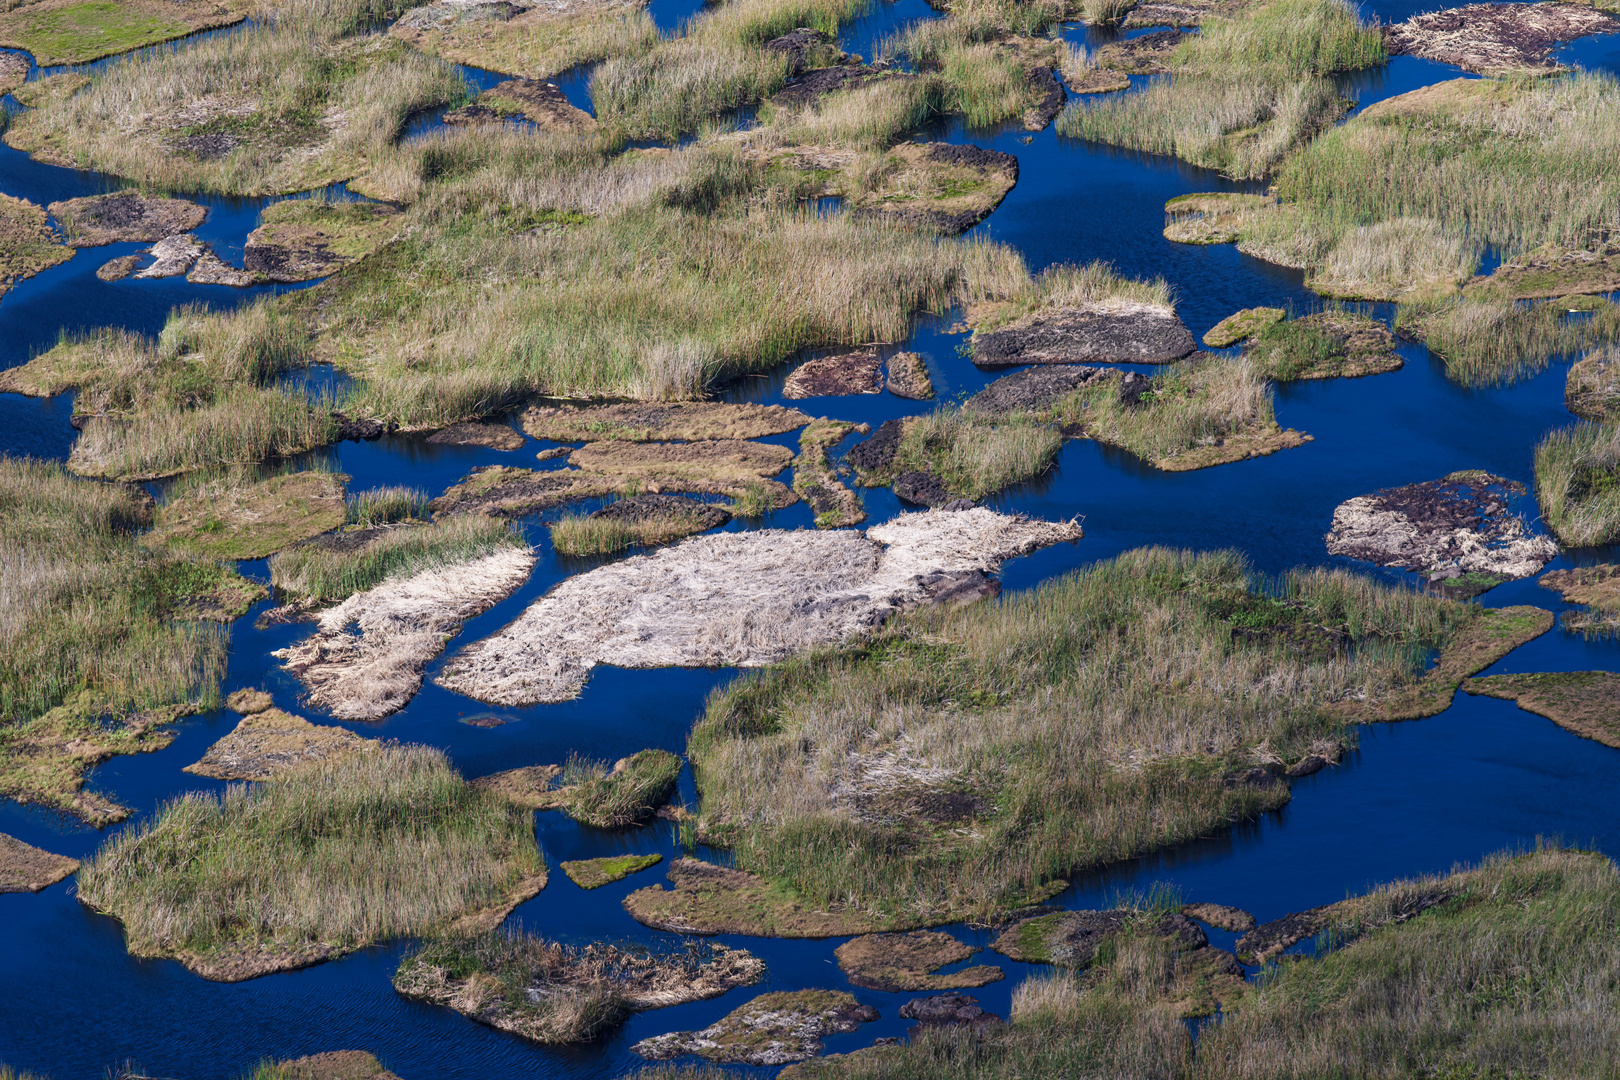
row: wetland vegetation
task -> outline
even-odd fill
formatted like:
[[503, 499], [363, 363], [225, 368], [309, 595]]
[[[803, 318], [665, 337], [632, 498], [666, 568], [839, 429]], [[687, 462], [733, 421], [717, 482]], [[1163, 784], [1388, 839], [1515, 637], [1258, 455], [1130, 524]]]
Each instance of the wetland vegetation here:
[[731, 847], [739, 866], [781, 881], [810, 902], [849, 899], [874, 910], [940, 922], [1005, 908], [1079, 868], [1129, 857], [1281, 805], [1289, 796], [1277, 774], [1312, 755], [1333, 761], [1350, 741], [1354, 708], [1397, 695], [1423, 676], [1425, 651], [1461, 642], [1479, 609], [1389, 588], [1341, 572], [1300, 571], [1275, 582], [1256, 577], [1232, 552], [1201, 555], [1147, 548], [1040, 586], [987, 609], [934, 609], [905, 616], [865, 643], [800, 658], [717, 692], [688, 747], [700, 790], [699, 829], [714, 842]]
[[315, 963], [379, 940], [499, 922], [516, 903], [537, 893], [546, 881], [545, 864], [535, 844], [530, 813], [465, 783], [439, 750], [389, 745], [373, 753], [324, 761], [254, 788], [233, 787], [220, 796], [195, 792], [171, 801], [156, 816], [113, 838], [80, 870], [79, 893], [85, 904], [120, 919], [132, 954], [176, 957], [203, 977], [230, 982]]
[[[732, 1075], [674, 1058], [787, 1069], [784, 1077], [1413, 1075], [1443, 1080], [1605, 1073], [1615, 1036], [1617, 870], [1604, 855], [1549, 846], [1376, 887], [1384, 864], [1295, 848], [1299, 881], [1256, 858], [1299, 780], [1326, 800], [1365, 780], [1357, 725], [1439, 715], [1464, 691], [1509, 700], [1565, 729], [1463, 697], [1469, 753], [1541, 775], [1599, 776], [1620, 736], [1613, 671], [1478, 674], [1553, 625], [1551, 611], [1466, 602], [1561, 555], [1509, 502], [1529, 495], [1502, 451], [1453, 429], [1521, 434], [1546, 413], [1507, 390], [1569, 360], [1564, 416], [1535, 430], [1534, 493], [1548, 530], [1571, 549], [1620, 541], [1616, 393], [1620, 84], [1608, 71], [1560, 68], [1552, 46], [1611, 25], [1598, 9], [1465, 9], [1410, 18], [1337, 0], [951, 0], [913, 22], [863, 0], [730, 0], [685, 11], [621, 0], [2, 1], [0, 39], [64, 70], [0, 53], [4, 138], [28, 198], [0, 195], [0, 291], [23, 326], [45, 311], [65, 329], [18, 345], [0, 391], [77, 432], [52, 461], [0, 457], [0, 795], [101, 826], [136, 819], [90, 848], [49, 843], [29, 815], [0, 832], [0, 893], [76, 884], [18, 900], [20, 934], [49, 938], [65, 901], [118, 920], [129, 956], [180, 961], [140, 973], [162, 1009], [222, 1026], [217, 1061], [257, 1080], [396, 1080], [365, 1050], [251, 1061], [198, 982], [250, 980], [409, 938], [379, 977], [374, 953], [276, 987], [315, 988], [322, 1038], [364, 999], [390, 1069], [420, 1041], [459, 1076], [461, 1040], [500, 1039], [514, 1062], [569, 1043], [563, 1071], [687, 1080]], [[1108, 881], [1145, 882], [1155, 852], [1172, 880], [1227, 863], [1315, 906], [1276, 919], [1158, 889], [1077, 910]], [[1596, 656], [1616, 631], [1615, 568], [1579, 551], [1540, 581], [1576, 606], [1562, 622]], [[1300, 448], [1348, 401], [1387, 439], [1383, 386], [1428, 410], [1389, 446]], [[1495, 822], [1411, 829], [1410, 865], [1438, 871]], [[825, 1042], [882, 1020], [869, 994], [969, 990], [897, 1005], [878, 1045], [814, 1061]], [[94, 765], [197, 736], [223, 703], [242, 717], [149, 771]], [[79, 991], [97, 1014], [143, 1016], [119, 972]], [[1303, 288], [1220, 252], [1161, 251], [1157, 206], [1165, 236], [1304, 270]], [[692, 940], [712, 935], [851, 940], [813, 952]], [[1055, 968], [1034, 977], [937, 927], [971, 919], [1009, 960]], [[1397, 53], [1489, 74], [1450, 82], [1410, 65], [1362, 82]], [[634, 1012], [681, 1004], [681, 1020], [608, 1039]], [[547, 893], [534, 810], [572, 884]], [[1145, 191], [1149, 244], [1117, 243], [1112, 218], [1130, 222]], [[1594, 740], [1547, 765], [1540, 730]], [[1483, 468], [1406, 470], [1484, 446]], [[57, 269], [83, 247], [115, 244], [100, 266]], [[285, 1051], [316, 1049], [291, 1008]], [[1228, 952], [1199, 923], [1242, 935]], [[1378, 577], [1320, 563], [1374, 561]]]

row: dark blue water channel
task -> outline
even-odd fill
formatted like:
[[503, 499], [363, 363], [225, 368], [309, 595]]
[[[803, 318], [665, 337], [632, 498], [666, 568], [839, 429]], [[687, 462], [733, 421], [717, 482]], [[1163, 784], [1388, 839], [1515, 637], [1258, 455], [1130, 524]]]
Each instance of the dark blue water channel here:
[[[154, 1076], [233, 1079], [261, 1060], [342, 1048], [368, 1048], [403, 1077], [618, 1076], [640, 1063], [627, 1049], [639, 1037], [710, 1023], [762, 989], [847, 988], [828, 941], [723, 939], [757, 952], [771, 968], [765, 987], [738, 989], [716, 1000], [640, 1014], [603, 1042], [565, 1050], [541, 1048], [393, 994], [389, 980], [406, 942], [377, 947], [313, 968], [229, 986], [202, 981], [173, 962], [130, 959], [117, 924], [80, 906], [69, 880], [38, 895], [0, 895], [0, 1063], [64, 1078], [92, 1078], [127, 1060]], [[1620, 831], [1608, 797], [1620, 780], [1620, 755], [1502, 701], [1463, 696], [1435, 719], [1362, 729], [1358, 748], [1342, 765], [1297, 782], [1283, 812], [1151, 857], [1077, 877], [1059, 902], [1085, 908], [1167, 884], [1184, 897], [1243, 906], [1265, 919], [1337, 899], [1394, 877], [1433, 871], [1551, 836], [1620, 855]], [[1452, 384], [1422, 346], [1406, 344], [1399, 373], [1280, 387], [1278, 419], [1315, 437], [1298, 450], [1193, 473], [1165, 473], [1089, 441], [1068, 442], [1050, 474], [989, 500], [995, 508], [1049, 518], [1083, 516], [1087, 537], [1010, 563], [1004, 584], [1015, 591], [1142, 544], [1241, 549], [1264, 572], [1331, 563], [1321, 541], [1334, 507], [1348, 497], [1473, 467], [1531, 483], [1533, 446], [1547, 430], [1571, 422], [1561, 400], [1567, 361], [1506, 389], [1470, 390]], [[1295, 273], [1220, 247], [1177, 246], [1162, 239], [1163, 203], [1173, 196], [1234, 186], [1184, 163], [1023, 131], [973, 132], [954, 125], [930, 135], [1005, 150], [1020, 159], [1019, 184], [976, 234], [1015, 246], [1033, 268], [1105, 258], [1129, 275], [1164, 276], [1177, 287], [1182, 315], [1197, 336], [1235, 309], [1267, 303], [1307, 311], [1321, 304]], [[468, 776], [582, 754], [610, 760], [650, 745], [680, 752], [708, 693], [734, 671], [600, 669], [576, 702], [500, 712], [498, 728], [464, 723], [492, 711], [430, 682], [408, 707], [378, 724], [344, 724], [360, 733], [441, 746]], [[19, 286], [0, 301], [0, 367], [19, 364], [66, 332], [113, 325], [153, 334], [176, 304], [234, 305], [257, 293], [169, 281], [98, 282], [93, 269], [131, 246], [92, 250]], [[437, 493], [481, 464], [530, 464], [542, 441], [505, 453], [395, 437], [341, 445], [314, 455], [351, 477], [351, 489], [405, 483]], [[513, 915], [512, 924], [568, 942], [663, 939], [622, 912], [622, 896], [660, 878], [657, 870], [587, 893], [554, 869], [549, 887]], [[180, 772], [236, 722], [221, 712], [182, 721], [173, 746], [155, 754], [111, 760], [89, 783], [135, 809], [138, 823], [179, 792], [223, 787]], [[268, 653], [309, 633], [307, 624], [254, 629], [254, 613], [236, 623], [226, 689], [266, 687], [281, 707], [318, 718]], [[627, 852], [680, 853], [669, 824], [609, 834], [542, 812], [536, 832], [549, 862]], [[0, 395], [0, 450], [64, 458], [73, 440], [66, 397], [42, 402]], [[965, 337], [948, 314], [922, 320], [905, 347], [925, 355], [942, 400], [973, 393], [1002, 373], [977, 370], [959, 351]], [[1498, 671], [1616, 670], [1620, 646], [1554, 630], [1498, 663]], [[0, 149], [0, 191], [43, 203], [117, 187], [111, 179], [38, 164]], [[593, 564], [557, 558], [538, 518], [525, 523], [541, 561], [521, 592], [467, 625], [452, 649], [497, 630], [559, 581]], [[0, 830], [56, 852], [85, 857], [108, 835], [39, 811], [0, 802]], [[1362, 104], [1460, 74], [1443, 65], [1402, 58], [1344, 84]], [[850, 26], [843, 47], [868, 56], [901, 24], [936, 14], [919, 0], [895, 0]], [[201, 235], [231, 259], [266, 201], [214, 199]], [[812, 402], [817, 412], [872, 424], [930, 407], [878, 394]], [[855, 990], [883, 1019], [827, 1045], [844, 1051], [905, 1030], [900, 995]], [[1555, 595], [1526, 580], [1487, 593], [1484, 603], [1564, 607]], [[1014, 986], [1034, 969], [994, 957], [1009, 978], [973, 993], [1004, 1015]], [[1577, 42], [1563, 56], [1593, 68], [1616, 66], [1614, 37]], [[784, 370], [728, 388], [733, 400], [779, 401]], [[666, 32], [699, 9], [691, 0], [654, 0], [654, 17]], [[803, 505], [734, 528], [811, 526]], [[873, 522], [903, 510], [890, 491], [863, 492]], [[1614, 558], [1614, 550], [1565, 552], [1555, 567]], [[587, 103], [588, 71], [561, 80], [576, 103]], [[1410, 3], [1375, 7], [1387, 22], [1407, 17]], [[961, 925], [951, 930], [983, 946], [988, 935]], [[501, 77], [468, 70], [475, 89]], [[242, 569], [266, 580], [262, 562]], [[1069, 36], [1098, 43], [1078, 26]]]

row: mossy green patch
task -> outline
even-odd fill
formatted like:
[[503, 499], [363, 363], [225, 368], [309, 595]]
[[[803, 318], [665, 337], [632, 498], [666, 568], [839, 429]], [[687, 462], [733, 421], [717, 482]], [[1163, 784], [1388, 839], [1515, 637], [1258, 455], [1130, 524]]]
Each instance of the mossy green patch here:
[[570, 879], [585, 890], [594, 889], [621, 880], [630, 875], [658, 864], [663, 858], [658, 854], [645, 855], [629, 855], [562, 862], [561, 867]]
[[156, 511], [151, 542], [159, 542], [214, 558], [234, 560], [261, 559], [309, 538], [342, 527], [346, 516], [343, 488], [346, 476], [325, 472], [290, 473], [257, 479], [249, 473], [238, 472], [208, 476], [190, 476], [179, 482]]
[[1281, 321], [1287, 316], [1283, 308], [1257, 307], [1239, 311], [1220, 321], [1203, 336], [1204, 345], [1214, 348], [1224, 348], [1249, 339], [1273, 324]]
[[246, 16], [239, 6], [222, 3], [187, 4], [165, 0], [40, 0], [0, 12], [0, 45], [29, 51], [41, 67], [82, 63], [184, 36], [200, 29], [238, 23]]
[[1516, 701], [1521, 709], [1546, 717], [1578, 735], [1620, 749], [1620, 673], [1587, 671], [1537, 674], [1512, 674], [1470, 679], [1462, 684], [1468, 693]]

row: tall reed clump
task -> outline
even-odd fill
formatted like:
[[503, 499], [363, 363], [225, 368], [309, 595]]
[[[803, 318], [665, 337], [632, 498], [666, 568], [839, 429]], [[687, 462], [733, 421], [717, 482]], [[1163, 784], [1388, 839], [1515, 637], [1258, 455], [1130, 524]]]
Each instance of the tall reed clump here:
[[613, 769], [572, 784], [562, 803], [563, 809], [578, 822], [599, 828], [620, 828], [638, 823], [650, 817], [673, 794], [682, 765], [680, 758], [668, 751], [648, 749], [623, 760]]
[[302, 389], [288, 390], [277, 385], [281, 376], [303, 363], [306, 331], [271, 299], [218, 314], [191, 304], [174, 310], [156, 340], [121, 330], [104, 329], [76, 338], [64, 337], [55, 347], [5, 375], [0, 387], [17, 392], [48, 396], [74, 386], [80, 390], [74, 409], [84, 418], [83, 431], [69, 456], [69, 467], [79, 474], [114, 479], [147, 479], [210, 466], [257, 462], [302, 451], [334, 440], [338, 429], [329, 400], [309, 401]]
[[431, 523], [390, 527], [356, 547], [343, 544], [308, 543], [277, 553], [269, 561], [272, 586], [293, 597], [310, 604], [330, 604], [379, 584], [390, 577], [407, 577], [433, 569], [476, 560], [504, 547], [528, 548], [519, 528], [508, 521], [479, 515], [460, 515]]
[[976, 332], [986, 332], [1044, 310], [1076, 309], [1123, 310], [1145, 307], [1168, 313], [1174, 311], [1176, 303], [1175, 289], [1161, 276], [1151, 279], [1124, 278], [1112, 264], [1101, 259], [1082, 265], [1065, 263], [1053, 264], [1035, 275], [1028, 276], [1014, 287], [986, 297], [994, 303], [970, 313]]
[[366, 529], [410, 521], [427, 521], [431, 516], [429, 505], [431, 498], [426, 492], [414, 487], [391, 485], [348, 494], [345, 501], [346, 522]]
[[[1335, 926], [1334, 945], [1267, 969], [1236, 1006], [1195, 1033], [1183, 1019], [1190, 956], [1165, 937], [1126, 930], [1083, 974], [1059, 972], [1026, 980], [1014, 992], [1009, 1023], [981, 1037], [947, 1027], [922, 1029], [904, 1044], [874, 1052], [817, 1058], [797, 1067], [805, 1080], [962, 1080], [992, 1076], [1101, 1076], [1201, 1080], [1390, 1075], [1393, 1061], [1403, 1073], [1467, 1076], [1603, 1076], [1609, 1068], [1620, 1012], [1614, 974], [1620, 967], [1614, 913], [1620, 901], [1620, 879], [1611, 861], [1595, 853], [1546, 849], [1520, 856], [1494, 855], [1477, 868], [1395, 882], [1339, 905], [1368, 914], [1367, 926]], [[641, 1080], [717, 1080], [721, 1070], [663, 1069], [641, 1072]], [[1447, 901], [1422, 910], [1438, 893]]]
[[375, 11], [356, 0], [292, 0], [252, 26], [112, 62], [78, 93], [50, 100], [16, 118], [6, 135], [9, 144], [57, 164], [87, 166], [162, 189], [256, 195], [293, 192], [348, 179], [364, 172], [368, 159], [393, 143], [411, 113], [464, 98], [468, 89], [454, 68], [366, 30]]
[[69, 475], [59, 464], [0, 456], [0, 777], [7, 794], [15, 794], [13, 766], [21, 770], [27, 763], [11, 756], [27, 749], [11, 741], [27, 734], [29, 724], [64, 704], [90, 722], [135, 711], [186, 703], [215, 704], [226, 655], [227, 641], [217, 629], [175, 620], [193, 586], [221, 578], [212, 566], [140, 549], [137, 532], [151, 523], [151, 510], [127, 488], [86, 482]]
[[963, 115], [971, 127], [986, 127], [1017, 116], [1038, 103], [1042, 94], [1029, 80], [1031, 59], [1008, 43], [1020, 38], [1043, 34], [1062, 20], [1062, 6], [1049, 3], [1008, 3], [1003, 0], [976, 0], [953, 6], [947, 18], [912, 23], [880, 45], [880, 55], [886, 59], [905, 58], [924, 72], [937, 73], [943, 92], [943, 109]]
[[1154, 379], [1151, 390], [1131, 405], [1124, 404], [1113, 386], [1082, 394], [1077, 418], [1083, 418], [1088, 437], [1125, 449], [1150, 461], [1166, 460], [1198, 447], [1214, 445], [1231, 436], [1277, 429], [1272, 389], [1265, 375], [1251, 361], [1214, 358], [1178, 364]]
[[760, 48], [766, 41], [803, 26], [836, 36], [839, 26], [866, 10], [866, 0], [736, 0], [701, 13], [686, 23], [679, 35], [663, 41], [641, 55], [615, 57], [602, 62], [592, 74], [590, 92], [599, 121], [634, 138], [674, 139], [738, 107], [763, 100], [784, 86], [793, 69], [791, 58], [784, 52]]
[[[315, 349], [338, 360], [365, 357], [365, 381], [357, 386], [345, 411], [413, 424], [442, 425], [498, 409], [529, 395], [695, 398], [713, 382], [776, 365], [807, 345], [903, 339], [918, 311], [944, 311], [955, 299], [1004, 294], [1028, 281], [1022, 261], [1008, 249], [985, 242], [944, 240], [848, 217], [765, 209], [700, 212], [663, 205], [627, 209], [575, 226], [516, 237], [469, 238], [463, 224], [475, 211], [463, 203], [451, 223], [432, 227], [332, 281], [320, 300], [323, 325]], [[713, 187], [693, 183], [692, 198]], [[650, 263], [644, 251], [664, 253]]]
[[1592, 228], [1613, 222], [1620, 195], [1620, 178], [1601, 164], [1620, 154], [1620, 81], [1606, 72], [1578, 72], [1566, 78], [1539, 80], [1459, 80], [1379, 103], [1341, 127], [1324, 133], [1278, 171], [1275, 193], [1306, 210], [1315, 229], [1337, 230], [1401, 218], [1421, 218], [1436, 221], [1447, 234], [1498, 247], [1508, 257], [1547, 243], [1579, 248]]
[[1620, 541], [1620, 423], [1582, 423], [1550, 432], [1537, 446], [1535, 456], [1536, 489], [1544, 520], [1561, 542], [1574, 546], [1590, 546]]
[[420, 935], [476, 910], [505, 907], [527, 882], [544, 878], [544, 862], [535, 844], [531, 813], [466, 783], [437, 749], [389, 744], [363, 754], [313, 764], [269, 783], [231, 786], [224, 794], [190, 793], [168, 802], [154, 817], [110, 839], [79, 871], [79, 896], [87, 905], [121, 920], [131, 954], [176, 956], [200, 968], [233, 955], [328, 950], [334, 954], [393, 937]]
[[935, 476], [953, 496], [977, 501], [1046, 472], [1055, 461], [1063, 439], [1054, 427], [1020, 417], [991, 421], [957, 408], [942, 408], [909, 420], [890, 466], [880, 475], [862, 476], [868, 484], [890, 482], [900, 473], [920, 469]]
[[796, 891], [810, 903], [843, 902], [919, 917], [988, 910], [1026, 898], [1075, 870], [1135, 856], [1255, 815], [1287, 798], [1282, 788], [1234, 781], [1258, 762], [1293, 762], [1315, 752], [1332, 758], [1345, 735], [1333, 702], [1382, 696], [1422, 672], [1429, 654], [1474, 617], [1474, 609], [1341, 572], [1298, 571], [1272, 583], [1255, 577], [1239, 554], [1142, 549], [986, 606], [911, 612], [866, 642], [801, 658], [738, 680], [713, 695], [689, 742], [704, 832], [733, 849], [737, 863]]
[[1420, 338], [1445, 364], [1447, 377], [1469, 386], [1505, 386], [1544, 370], [1553, 359], [1575, 355], [1592, 348], [1620, 342], [1620, 305], [1604, 304], [1589, 314], [1570, 315], [1567, 304], [1552, 302], [1523, 306], [1512, 301], [1454, 298], [1402, 306], [1397, 314], [1397, 327]]
[[1343, 115], [1344, 103], [1324, 75], [1374, 66], [1386, 58], [1378, 28], [1366, 24], [1346, 0], [1275, 0], [1228, 16], [1206, 18], [1199, 34], [1183, 42], [1168, 61], [1174, 73], [1139, 92], [1090, 103], [1076, 101], [1058, 118], [1059, 133], [1176, 157], [1243, 179], [1268, 176], [1290, 152]]

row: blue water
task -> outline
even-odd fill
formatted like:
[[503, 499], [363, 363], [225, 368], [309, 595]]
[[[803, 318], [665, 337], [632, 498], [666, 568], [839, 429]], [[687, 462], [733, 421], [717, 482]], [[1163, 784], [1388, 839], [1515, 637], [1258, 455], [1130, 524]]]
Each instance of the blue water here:
[[[0, 1062], [64, 1078], [97, 1077], [127, 1059], [154, 1076], [234, 1079], [261, 1059], [343, 1048], [368, 1048], [403, 1077], [618, 1076], [640, 1063], [627, 1049], [639, 1037], [707, 1024], [763, 989], [848, 988], [831, 956], [838, 942], [724, 938], [765, 958], [769, 982], [705, 1002], [637, 1015], [614, 1037], [577, 1049], [544, 1049], [393, 994], [388, 980], [407, 942], [374, 948], [314, 968], [228, 986], [201, 981], [173, 962], [130, 959], [116, 924], [80, 906], [68, 881], [37, 895], [0, 895]], [[1294, 783], [1294, 800], [1277, 814], [1144, 859], [1077, 876], [1060, 902], [1085, 908], [1165, 882], [1187, 898], [1241, 905], [1265, 919], [1337, 899], [1393, 877], [1434, 871], [1550, 836], [1620, 855], [1620, 832], [1608, 794], [1620, 783], [1620, 755], [1502, 701], [1461, 696], [1445, 714], [1423, 721], [1361, 729], [1359, 748], [1341, 766]], [[1126, 454], [1083, 441], [1068, 442], [1051, 474], [990, 499], [991, 506], [1047, 518], [1083, 516], [1087, 537], [1013, 562], [1002, 576], [1014, 590], [1143, 544], [1241, 548], [1264, 571], [1331, 563], [1321, 542], [1334, 506], [1350, 496], [1477, 467], [1531, 484], [1533, 446], [1547, 430], [1571, 422], [1562, 404], [1565, 362], [1509, 388], [1473, 391], [1452, 384], [1421, 345], [1402, 344], [1405, 367], [1393, 375], [1286, 385], [1277, 391], [1278, 420], [1315, 436], [1311, 444], [1264, 458], [1192, 473], [1163, 474]], [[1259, 304], [1318, 305], [1297, 274], [1220, 247], [1173, 246], [1161, 237], [1165, 199], [1235, 186], [1187, 164], [1022, 130], [975, 132], [951, 124], [930, 135], [995, 147], [1020, 158], [1020, 183], [977, 233], [1017, 247], [1032, 268], [1105, 258], [1130, 275], [1163, 275], [1177, 287], [1182, 315], [1196, 336], [1236, 309]], [[344, 724], [364, 734], [438, 745], [470, 776], [584, 754], [609, 760], [651, 745], [679, 752], [709, 693], [734, 671], [600, 669], [576, 702], [495, 712], [510, 722], [486, 729], [462, 722], [493, 710], [432, 685], [435, 664], [415, 701], [379, 724]], [[19, 364], [66, 332], [107, 325], [154, 333], [175, 304], [237, 305], [256, 293], [174, 281], [99, 283], [93, 269], [126, 247], [87, 250], [0, 298], [0, 366]], [[351, 476], [351, 490], [399, 482], [439, 492], [482, 464], [530, 464], [540, 439], [515, 452], [441, 446], [398, 435], [312, 455]], [[179, 792], [222, 787], [179, 771], [236, 723], [219, 712], [179, 723], [173, 746], [156, 754], [114, 759], [95, 771], [89, 785], [134, 808], [137, 823]], [[661, 939], [622, 912], [621, 897], [662, 877], [658, 868], [587, 894], [554, 870], [550, 886], [514, 914], [512, 924], [568, 941]], [[254, 629], [254, 613], [235, 623], [227, 687], [264, 686], [282, 708], [321, 718], [299, 703], [299, 687], [267, 654], [308, 634], [308, 624]], [[536, 831], [549, 862], [627, 852], [680, 853], [669, 824], [607, 834], [543, 812]], [[43, 402], [0, 394], [0, 449], [62, 459], [72, 445], [69, 395]], [[1006, 372], [979, 370], [962, 356], [953, 313], [921, 320], [910, 340], [889, 345], [923, 353], [943, 401], [961, 398]], [[541, 558], [527, 586], [467, 626], [451, 649], [495, 631], [562, 579], [595, 564], [555, 556], [541, 515], [523, 523]], [[1498, 663], [1498, 671], [1617, 669], [1620, 643], [1584, 640], [1556, 629]], [[0, 190], [43, 202], [117, 187], [108, 179], [38, 164], [0, 149]], [[74, 857], [91, 854], [108, 835], [39, 811], [0, 802], [0, 830]], [[1366, 103], [1460, 74], [1443, 65], [1405, 58], [1344, 81], [1347, 96]], [[935, 14], [918, 0], [895, 0], [848, 28], [843, 47], [867, 56], [900, 25]], [[212, 200], [201, 234], [230, 259], [266, 200]], [[877, 394], [813, 402], [817, 412], [872, 424], [932, 407]], [[906, 996], [856, 991], [883, 1019], [827, 1045], [845, 1051], [908, 1028], [896, 1013]], [[1491, 591], [1483, 602], [1565, 608], [1556, 595], [1526, 580]], [[1009, 978], [972, 993], [1004, 1016], [1015, 984], [1033, 969], [989, 954]], [[726, 389], [732, 400], [779, 401], [785, 367]], [[1616, 37], [1576, 42], [1562, 57], [1613, 70]], [[700, 8], [689, 0], [652, 6], [666, 33]], [[904, 509], [888, 490], [862, 492], [874, 522]], [[811, 515], [802, 504], [768, 517], [764, 525], [808, 528]], [[1565, 552], [1553, 567], [1615, 559], [1613, 549]], [[588, 104], [588, 71], [558, 80], [573, 101]], [[312, 390], [341, 387], [343, 376], [318, 367], [308, 374]], [[1406, 17], [1406, 6], [1378, 5], [1386, 22]], [[475, 90], [502, 77], [467, 70]], [[984, 945], [986, 933], [956, 926], [951, 931]], [[266, 580], [262, 561], [243, 571]]]

